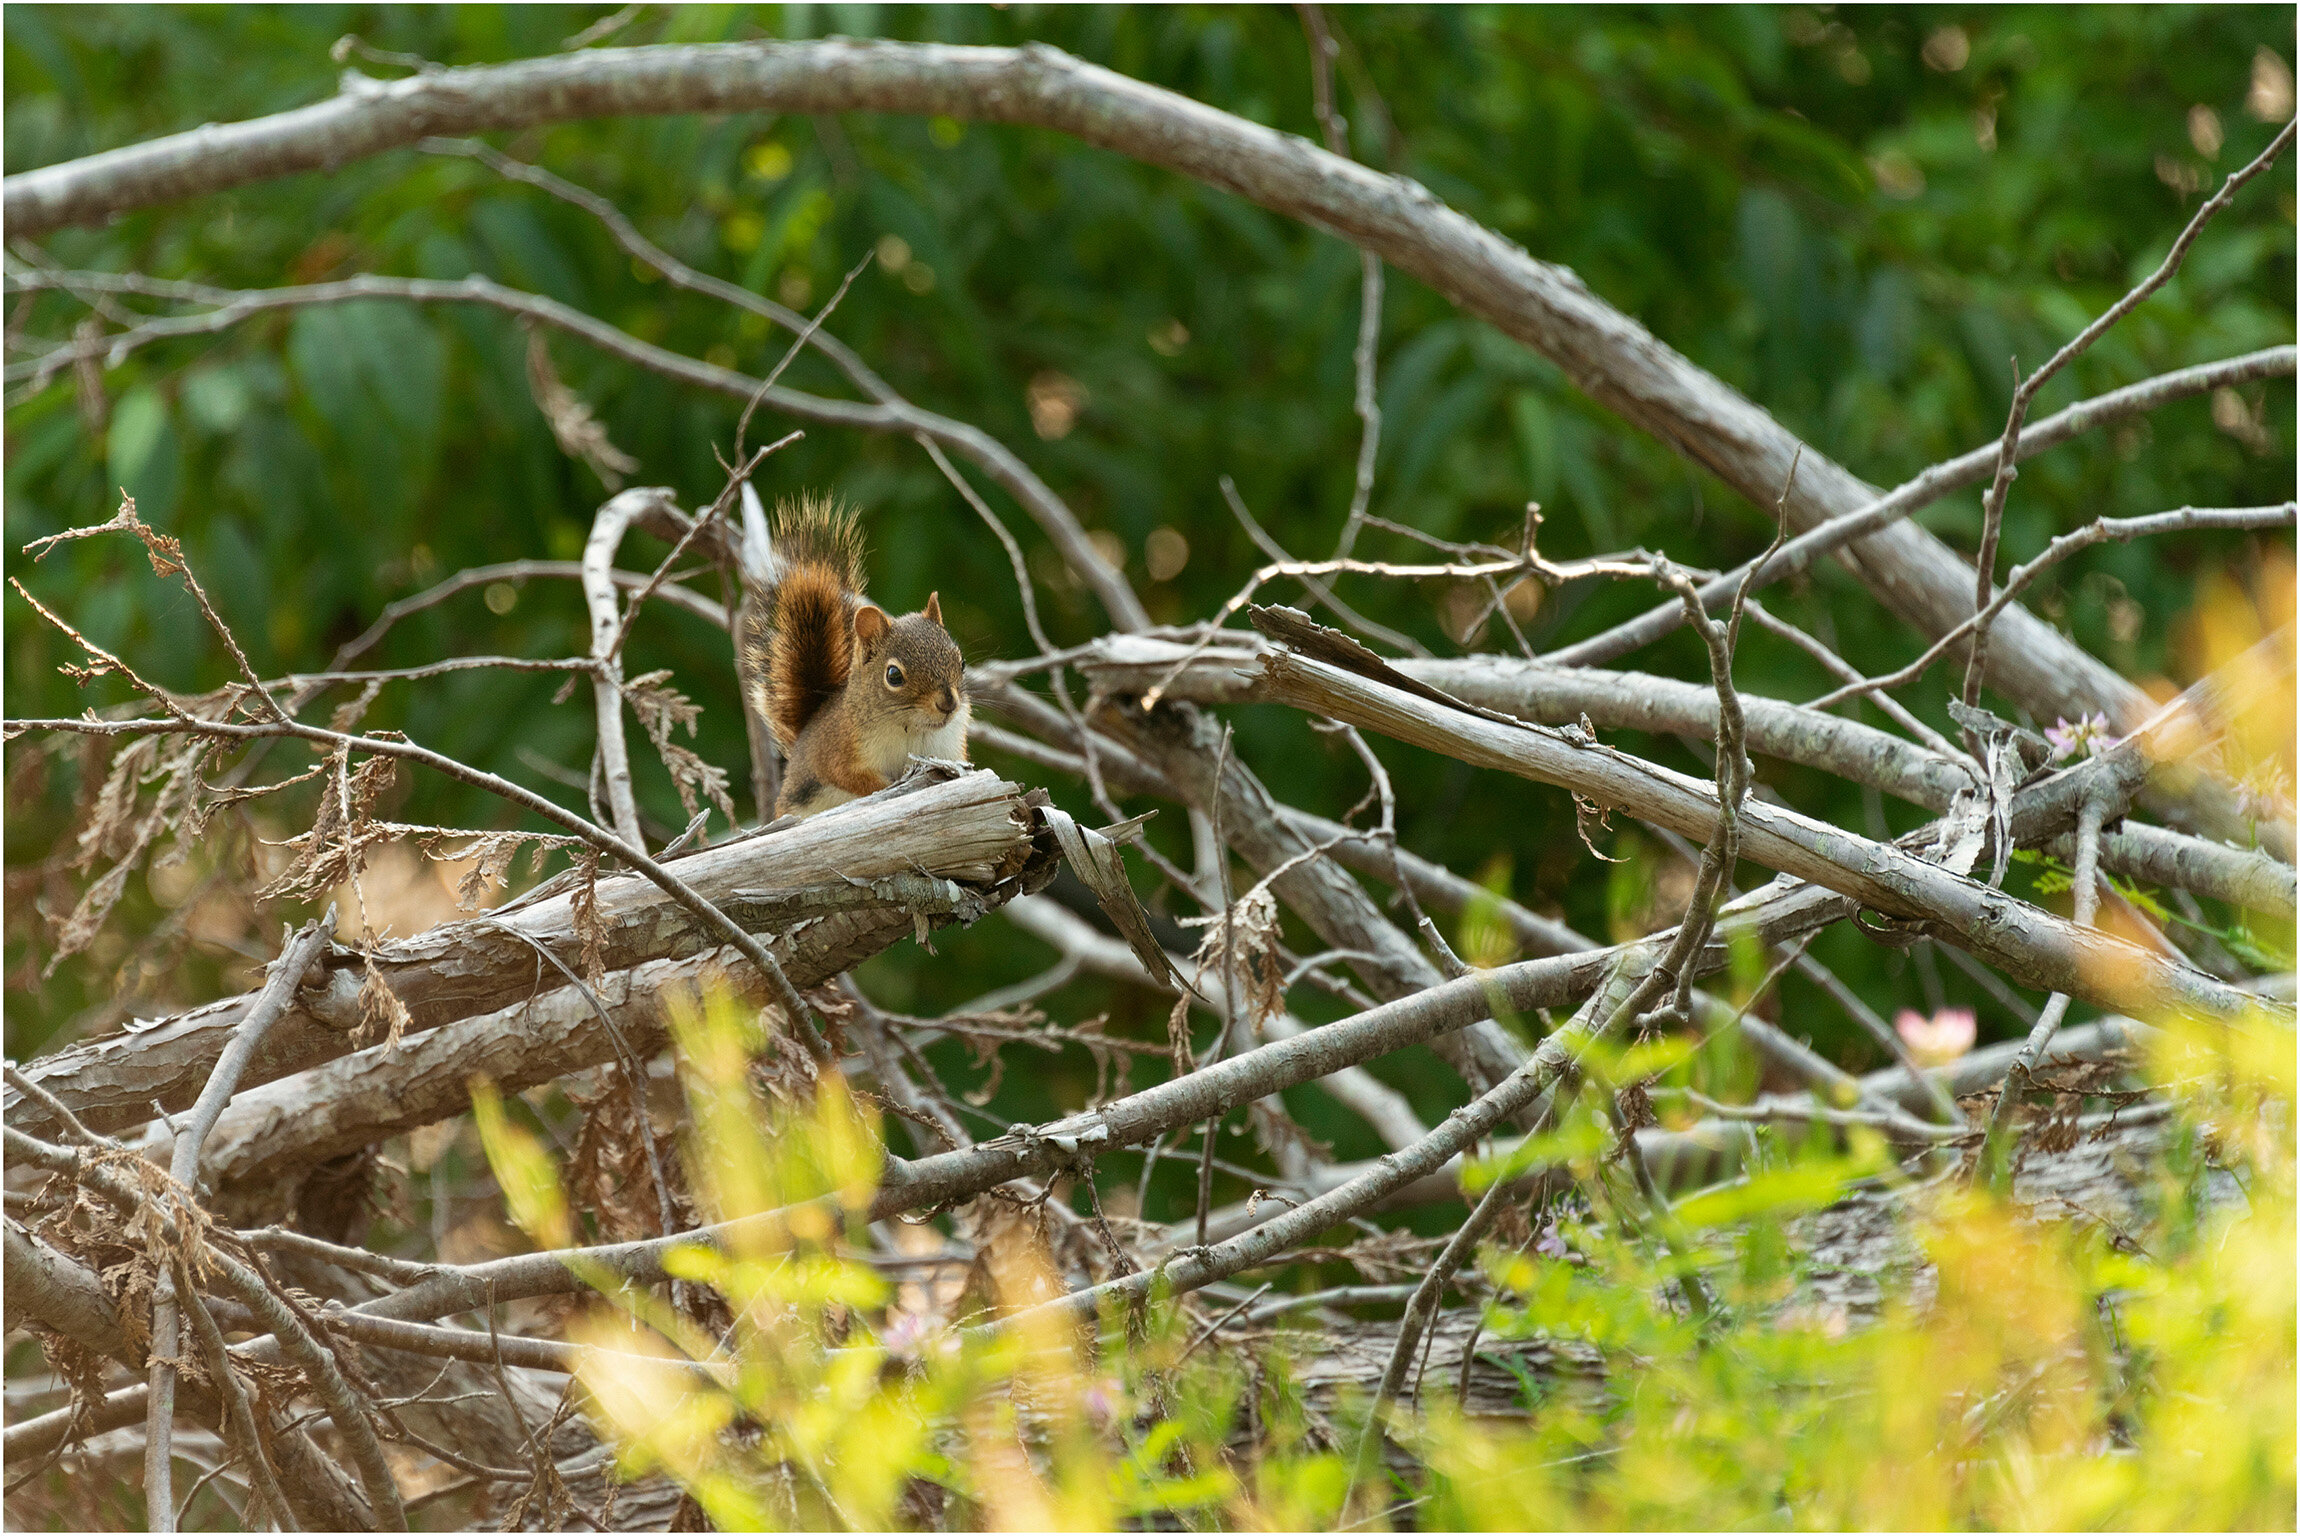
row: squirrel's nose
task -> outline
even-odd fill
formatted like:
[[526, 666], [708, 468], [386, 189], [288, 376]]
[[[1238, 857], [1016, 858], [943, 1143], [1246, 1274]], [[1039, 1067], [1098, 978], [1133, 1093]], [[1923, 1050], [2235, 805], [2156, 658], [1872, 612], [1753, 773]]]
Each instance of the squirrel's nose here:
[[946, 716], [955, 713], [958, 701], [955, 690], [946, 686], [941, 692], [938, 699], [939, 706]]

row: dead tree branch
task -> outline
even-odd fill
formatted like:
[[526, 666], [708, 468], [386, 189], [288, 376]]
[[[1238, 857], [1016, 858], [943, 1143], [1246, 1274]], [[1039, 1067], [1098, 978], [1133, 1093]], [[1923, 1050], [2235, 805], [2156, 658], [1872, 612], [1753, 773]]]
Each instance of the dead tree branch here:
[[[2179, 1006], [2232, 1017], [2246, 1006], [2245, 999], [2215, 980], [2087, 929], [2080, 929], [1890, 846], [1871, 842], [1781, 808], [1753, 801], [1742, 808], [1741, 854], [1775, 869], [1853, 897], [1866, 907], [1917, 922], [2033, 986], [2066, 990], [2106, 1008], [2141, 1013]], [[1708, 838], [1718, 826], [1717, 800], [1706, 788], [1669, 770], [1541, 728], [1493, 720], [1441, 705], [1295, 652], [1280, 650], [1265, 663], [1268, 696], [1472, 762], [1553, 783], [1692, 837]], [[2102, 970], [2123, 967], [2112, 981]]]
[[[1699, 685], [1648, 674], [1557, 668], [1501, 655], [1443, 659], [1402, 658], [1388, 663], [1398, 674], [1464, 703], [1542, 725], [1568, 726], [1586, 716], [1600, 728], [1713, 738], [1717, 719], [1713, 692]], [[1942, 814], [1973, 785], [1972, 772], [1962, 763], [1880, 730], [1820, 711], [1818, 706], [1743, 695], [1752, 753], [1811, 766]], [[2294, 873], [2289, 863], [2129, 819], [2103, 839], [2104, 866], [2147, 883], [2188, 890], [2285, 918], [2295, 909]], [[1083, 668], [1104, 692], [1123, 693], [1170, 673], [1168, 696], [1208, 703], [1234, 703], [1269, 697], [1259, 672], [1272, 647], [1259, 635], [1225, 630], [1219, 643], [1172, 673], [1188, 646], [1150, 636], [1107, 637]], [[2039, 840], [2043, 801], [2031, 800], [2019, 812], [2014, 837], [2025, 847]], [[2230, 712], [2212, 704], [2205, 684], [2192, 691], [2190, 714], [2208, 731]], [[2073, 802], [2056, 810], [2062, 830], [2073, 824]]]
[[[910, 872], [914, 865], [989, 893], [1039, 861], [1021, 789], [979, 772], [954, 780], [931, 774], [871, 801], [785, 828], [672, 857], [683, 883], [713, 902], [728, 900], [737, 888], [804, 890]], [[489, 919], [453, 924], [375, 947], [375, 964], [420, 1031], [498, 1010], [515, 1011], [536, 988], [539, 965], [529, 939], [580, 969], [586, 940], [576, 927], [574, 891], [563, 889]], [[91, 1040], [26, 1065], [24, 1073], [100, 1129], [143, 1123], [154, 1099], [173, 1108], [187, 1105], [254, 1003], [244, 996], [195, 1009], [152, 1029]], [[361, 966], [356, 956], [334, 952], [321, 961], [322, 980], [304, 988], [249, 1064], [245, 1085], [268, 1083], [344, 1055], [357, 1022]], [[718, 938], [648, 880], [625, 875], [600, 879], [595, 906], [600, 951], [610, 971], [681, 959], [718, 948]], [[882, 902], [875, 916], [866, 907], [774, 937], [804, 985], [813, 985], [913, 930], [911, 915]], [[11, 1123], [38, 1131], [49, 1123], [44, 1108], [11, 1092], [5, 1111]], [[567, 1027], [581, 1033], [588, 1006], [578, 997], [566, 1003]]]

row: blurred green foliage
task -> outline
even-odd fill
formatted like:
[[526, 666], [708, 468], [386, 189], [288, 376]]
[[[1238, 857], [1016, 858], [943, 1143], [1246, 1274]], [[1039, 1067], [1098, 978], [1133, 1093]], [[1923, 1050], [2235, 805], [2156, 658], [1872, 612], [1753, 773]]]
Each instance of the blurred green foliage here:
[[[2290, 105], [2290, 7], [1791, 8], [1342, 9], [1338, 91], [1354, 148], [1556, 263], [1868, 480], [1887, 485], [2000, 431], [2014, 357], [2032, 367], [2158, 261], [2202, 193], [2273, 133], [2247, 102]], [[656, 241], [699, 268], [811, 308], [866, 250], [878, 253], [832, 327], [909, 397], [997, 434], [1127, 554], [1128, 571], [1160, 620], [1202, 618], [1260, 561], [1215, 489], [1223, 473], [1289, 550], [1324, 554], [1346, 508], [1359, 429], [1349, 407], [1359, 264], [1344, 244], [1225, 195], [1044, 131], [858, 115], [595, 120], [509, 135], [502, 147], [604, 193]], [[188, 600], [122, 540], [69, 544], [36, 567], [16, 552], [30, 538], [109, 517], [121, 486], [186, 547], [225, 615], [267, 672], [316, 667], [390, 602], [469, 564], [577, 553], [603, 487], [558, 449], [530, 394], [521, 329], [496, 313], [369, 304], [278, 315], [136, 353], [90, 393], [68, 373], [7, 412], [6, 570], [164, 684], [214, 686], [230, 664]], [[56, 233], [44, 248], [60, 264], [256, 288], [365, 272], [494, 280], [551, 296], [665, 347], [763, 372], [788, 339], [639, 272], [591, 219], [470, 163], [403, 151]], [[1727, 565], [1766, 541], [1767, 515], [1588, 403], [1543, 360], [1393, 273], [1383, 313], [1378, 513], [1449, 537], [1506, 538], [1538, 499], [1551, 554], [1644, 544], [1696, 565]], [[326, 98], [340, 35], [455, 66], [551, 54], [607, 7], [10, 7], [4, 20], [8, 171]], [[649, 7], [613, 43], [849, 34], [1005, 45], [1035, 38], [1254, 120], [1315, 137], [1305, 42], [1285, 8]], [[2280, 500], [2294, 483], [2293, 388], [2283, 381], [2221, 404], [2197, 399], [2035, 460], [2010, 498], [2008, 557], [2097, 515]], [[936, 587], [970, 657], [1018, 655], [1028, 644], [1003, 556], [912, 443], [816, 429], [762, 472], [763, 492], [832, 485], [870, 509], [878, 591], [907, 607]], [[2181, 276], [2044, 393], [2038, 411], [2155, 373], [2293, 339], [2294, 179], [2284, 164], [2213, 225]], [[1605, 934], [1608, 877], [1574, 837], [1564, 795], [1387, 744], [1407, 844]], [[2034, 605], [2132, 676], [2179, 672], [2171, 635], [2206, 569], [2257, 564], [2259, 543], [2187, 538], [2087, 553], [2037, 591]], [[368, 720], [578, 804], [532, 764], [587, 765], [589, 702], [551, 703], [556, 677], [470, 673], [387, 689]], [[553, 338], [551, 358], [649, 482], [707, 501], [739, 408]], [[568, 655], [584, 638], [572, 583], [466, 595], [403, 624], [370, 664], [405, 665], [461, 652]], [[117, 988], [118, 943], [46, 980], [34, 901], [10, 900], [8, 1049], [21, 1056], [67, 1037]], [[872, 963], [866, 982], [895, 1007], [945, 1007], [1045, 963], [998, 923]], [[743, 745], [723, 636], [658, 604], [632, 637], [632, 671], [666, 665], [706, 708], [699, 748], [743, 785]], [[1288, 713], [1240, 711], [1238, 750], [1289, 801], [1332, 814], [1359, 797], [1363, 769]], [[11, 747], [10, 895], [70, 904], [34, 867], [66, 838], [87, 765]], [[1779, 607], [1875, 669], [1913, 656], [1917, 641], [1834, 566], [1779, 597]], [[125, 698], [115, 679], [81, 691], [55, 673], [74, 650], [13, 597], [6, 611], [8, 713], [41, 716]], [[1056, 641], [1085, 639], [1103, 618], [1015, 506], [990, 493], [1029, 550]], [[202, 999], [244, 971], [244, 955], [211, 942], [134, 984], [140, 1012]], [[1880, 1008], [1914, 999], [1908, 961], [1841, 933], [1814, 949]], [[1087, 1091], [1092, 1065], [1076, 1052], [1005, 1084], [994, 1119], [1048, 1116]], [[1567, 591], [1534, 616], [1537, 646], [1584, 634], [1651, 601], [1645, 590]], [[503, 826], [504, 808], [473, 790], [405, 776], [401, 820]], [[1356, 582], [1353, 603], [1443, 649], [1442, 592]], [[1809, 659], [1753, 633], [1740, 666], [1746, 688], [1802, 698], [1826, 682]], [[1861, 792], [1814, 773], [1765, 765], [1766, 780], [1799, 809], [1869, 829]], [[1784, 994], [1799, 1029], [1854, 1066], [1873, 1052], [1802, 980]], [[1156, 1031], [1149, 1000], [1079, 982], [1053, 1006]], [[28, 347], [66, 338], [85, 310], [51, 296], [12, 310], [12, 336]], [[1454, 1087], [1419, 1053], [1382, 1068], [1439, 1113]], [[1632, 664], [1699, 678], [1701, 655], [1682, 634]], [[1969, 549], [1979, 506], [1966, 495], [1922, 519]], [[167, 911], [136, 879], [115, 923], [139, 936]], [[668, 777], [640, 761], [642, 799], [665, 822], [680, 820]], [[2011, 1019], [1952, 972], [1945, 986], [2001, 1035]], [[1628, 738], [1624, 745], [1705, 773], [1677, 742]], [[840, 394], [838, 376], [810, 355], [790, 381]], [[1940, 676], [1906, 697], [1939, 720]], [[1185, 831], [1169, 813], [1152, 834], [1180, 852]], [[240, 948], [270, 944], [271, 912]]]
[[[1349, 1450], [1370, 1417], [1363, 1394], [1337, 1393], [1323, 1325], [1308, 1323], [1196, 1350], [1236, 1309], [1202, 1295], [1203, 1325], [1159, 1295], [1137, 1314], [1111, 1301], [1097, 1338], [1038, 1303], [1063, 1294], [1042, 1226], [992, 1207], [972, 1219], [977, 1257], [955, 1299], [890, 1281], [857, 1257], [883, 1148], [835, 1072], [808, 1103], [780, 1104], [755, 1086], [756, 1015], [721, 995], [672, 1008], [688, 1105], [684, 1164], [719, 1239], [674, 1251], [666, 1267], [723, 1297], [732, 1323], [721, 1340], [610, 1271], [583, 1277], [599, 1294], [572, 1322], [581, 1406], [627, 1478], [663, 1471], [722, 1529], [1197, 1530], [2283, 1529], [2294, 1500], [2292, 1074], [2289, 1030], [2273, 1019], [2167, 1020], [2148, 1067], [2177, 1118], [2131, 1212], [2041, 1223], [1951, 1179], [1914, 1191], [1880, 1137], [1857, 1131], [1847, 1150], [1768, 1131], [1766, 1162], [1749, 1177], [1646, 1216], [1673, 1234], [1666, 1248], [1640, 1227], [1594, 1093], [1572, 1095], [1537, 1162], [1568, 1165], [1592, 1207], [1537, 1206], [1520, 1235], [1484, 1250], [1483, 1337], [1545, 1344], [1542, 1371], [1487, 1350], [1523, 1382], [1522, 1416], [1464, 1413], [1439, 1372], [1382, 1421], [1414, 1461], [1351, 1478]], [[1896, 1186], [1931, 1288], [1891, 1271], [1877, 1293], [1822, 1289], [1826, 1265], [1794, 1223], [1866, 1182]], [[550, 1151], [488, 1092], [476, 1103], [487, 1154], [514, 1219], [539, 1247], [567, 1246], [576, 1216]], [[1283, 1296], [1312, 1289], [1300, 1264], [1254, 1270]], [[1465, 1169], [1469, 1189], [1522, 1170], [1515, 1156]], [[1285, 1367], [1295, 1353], [1316, 1363], [1329, 1391], [1306, 1392]], [[1677, 1299], [1695, 1272], [1709, 1301], [1697, 1317]]]

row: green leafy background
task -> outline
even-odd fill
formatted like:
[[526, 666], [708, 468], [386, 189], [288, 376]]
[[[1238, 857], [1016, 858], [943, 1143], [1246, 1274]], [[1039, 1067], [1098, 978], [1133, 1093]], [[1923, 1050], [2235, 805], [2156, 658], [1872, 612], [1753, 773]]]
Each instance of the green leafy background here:
[[[2257, 68], [2290, 82], [2291, 7], [1377, 9], [1336, 11], [1353, 148], [1552, 261], [1868, 480], [1887, 485], [2000, 431], [2015, 357], [2031, 368], [2157, 262], [2208, 186], [2261, 149], [2274, 129], [2246, 110]], [[1045, 131], [897, 117], [737, 116], [579, 122], [502, 137], [501, 146], [602, 192], [684, 261], [762, 292], [819, 304], [858, 257], [894, 236], [910, 256], [865, 272], [832, 327], [909, 397], [997, 434], [1124, 551], [1151, 613], [1177, 623], [1208, 615], [1260, 558], [1221, 504], [1221, 474], [1292, 551], [1326, 553], [1347, 504], [1358, 435], [1350, 404], [1359, 263], [1346, 245], [1223, 194]], [[69, 373], [6, 414], [6, 568], [100, 642], [175, 688], [220, 684], [230, 665], [189, 600], [121, 540], [68, 544], [36, 567], [17, 552], [28, 539], [109, 516], [124, 485], [152, 524], [175, 534], [262, 668], [315, 668], [390, 602], [468, 564], [578, 553], [602, 486], [558, 450], [527, 386], [524, 333], [505, 315], [376, 303], [263, 317], [218, 337], [154, 346], [104, 374], [101, 430]], [[62, 264], [257, 287], [365, 272], [494, 280], [553, 297], [666, 347], [763, 372], [788, 339], [639, 272], [589, 218], [471, 164], [407, 151], [165, 206], [45, 242]], [[1768, 515], [1591, 405], [1537, 356], [1393, 272], [1382, 319], [1382, 447], [1373, 511], [1451, 538], [1509, 538], [1533, 498], [1552, 556], [1643, 544], [1701, 566], [1744, 559], [1769, 537]], [[327, 97], [342, 34], [455, 66], [550, 54], [606, 7], [9, 8], [4, 22], [8, 171]], [[1287, 8], [651, 7], [617, 42], [857, 35], [998, 44], [1037, 39], [1256, 121], [1316, 138], [1303, 33]], [[2012, 560], [2094, 516], [2282, 500], [2295, 480], [2290, 382], [2244, 392], [2265, 434], [2225, 430], [2201, 398], [2043, 456], [2023, 471], [2005, 525]], [[764, 492], [833, 486], [869, 509], [878, 593], [909, 607], [933, 588], [972, 658], [1029, 648], [1004, 556], [912, 443], [816, 428], [761, 474]], [[2293, 339], [2294, 176], [2287, 161], [2212, 226], [2181, 276], [2044, 393], [2038, 412], [2162, 371]], [[1581, 848], [1564, 795], [1387, 744], [1406, 844], [1600, 934], [1638, 905], [1654, 849], [1613, 875]], [[2223, 536], [2094, 550], [2047, 581], [2034, 605], [2132, 677], [2181, 676], [2175, 627], [2208, 569], [2249, 570], [2276, 543]], [[37, 866], [69, 832], [79, 778], [70, 757], [39, 773], [11, 746], [7, 1047], [17, 1056], [53, 1047], [116, 985], [102, 947], [43, 983]], [[585, 766], [589, 701], [552, 706], [556, 677], [470, 673], [387, 690], [369, 720], [563, 798], [517, 750]], [[554, 338], [554, 361], [652, 483], [707, 501], [740, 408]], [[499, 614], [475, 592], [403, 625], [370, 664], [403, 666], [459, 652], [571, 655], [585, 632], [573, 584], [532, 582]], [[996, 921], [873, 961], [865, 984], [893, 1006], [933, 1011], [1036, 971], [1049, 955]], [[633, 636], [633, 670], [667, 665], [706, 707], [698, 748], [747, 784], [724, 636], [658, 605]], [[1332, 815], [1359, 798], [1362, 767], [1286, 711], [1238, 710], [1238, 750], [1286, 800]], [[1779, 594], [1777, 607], [1875, 669], [1915, 655], [1919, 642], [1834, 566]], [[55, 714], [125, 698], [114, 681], [81, 691], [55, 672], [75, 651], [12, 595], [6, 616], [8, 714]], [[1026, 545], [1056, 641], [1084, 640], [1104, 621], [1016, 506], [989, 493]], [[989, 1113], [1000, 1123], [1077, 1104], [1094, 1079], [1076, 1051], [1009, 1075]], [[1838, 932], [1814, 950], [1881, 1009], [1918, 1000], [1905, 958]], [[1554, 595], [1530, 626], [1537, 646], [1588, 633], [1652, 601], [1650, 591], [1599, 587]], [[196, 943], [136, 1011], [197, 1002], [246, 975], [246, 955]], [[1347, 592], [1367, 613], [1451, 652], [1434, 590], [1360, 582]], [[1827, 686], [1811, 661], [1753, 634], [1740, 663], [1744, 687], [1795, 699]], [[1877, 1054], [1820, 995], [1791, 980], [1783, 1004], [1794, 1028], [1853, 1066]], [[511, 826], [485, 795], [408, 775], [401, 819]], [[1770, 763], [1762, 776], [1803, 811], [1869, 826], [1859, 790]], [[1157, 1036], [1154, 999], [1077, 982], [1050, 1007]], [[1460, 1090], [1418, 1051], [1378, 1068], [1436, 1113]], [[1027, 400], [1049, 373], [1083, 391], [1071, 430], [1040, 437]], [[66, 337], [82, 310], [46, 297], [14, 319], [27, 345]], [[1980, 514], [1966, 494], [1921, 519], [1969, 550]], [[1631, 664], [1697, 679], [1702, 657], [1682, 634]], [[1187, 539], [1187, 565], [1152, 582], [1143, 550], [1161, 527]], [[165, 914], [138, 877], [114, 922], [133, 937]], [[665, 822], [681, 820], [668, 777], [641, 762], [642, 799]], [[1346, 1153], [1371, 1149], [1306, 1098], [1298, 1110]], [[1981, 1006], [1985, 1039], [2012, 1021], [1950, 971], [1949, 995]], [[1703, 772], [1677, 742], [1628, 737], [1625, 746]], [[808, 356], [790, 381], [843, 394], [834, 371]], [[1903, 697], [1940, 722], [1941, 674]], [[1169, 811], [1152, 833], [1180, 853], [1185, 831]]]

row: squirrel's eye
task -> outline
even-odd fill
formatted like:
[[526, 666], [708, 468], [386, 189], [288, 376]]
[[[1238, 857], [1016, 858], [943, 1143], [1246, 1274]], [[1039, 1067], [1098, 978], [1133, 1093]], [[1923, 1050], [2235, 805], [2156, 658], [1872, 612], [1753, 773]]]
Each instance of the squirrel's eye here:
[[890, 663], [886, 668], [885, 677], [886, 684], [891, 688], [903, 686], [904, 674], [899, 664]]

